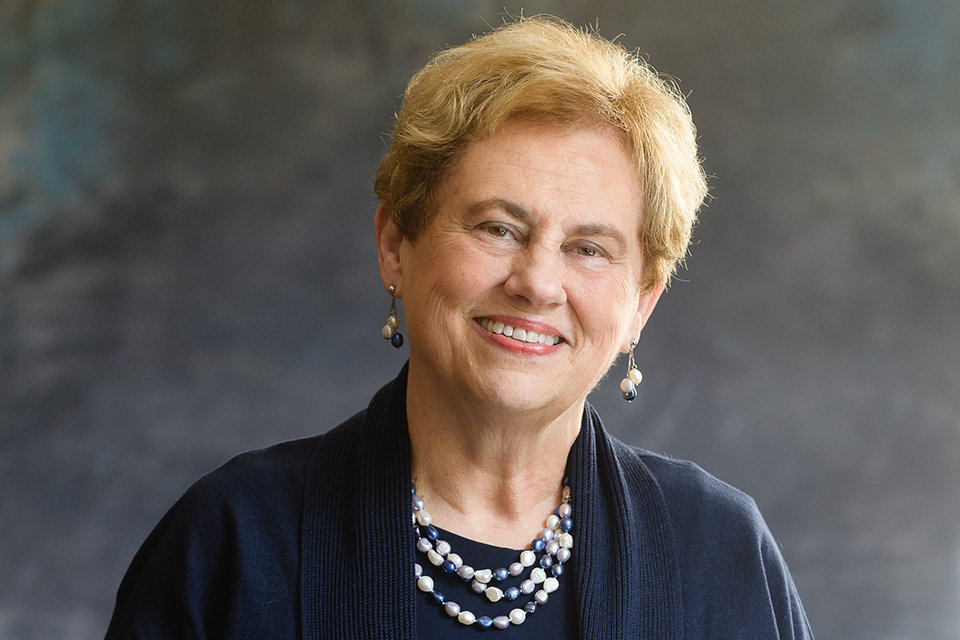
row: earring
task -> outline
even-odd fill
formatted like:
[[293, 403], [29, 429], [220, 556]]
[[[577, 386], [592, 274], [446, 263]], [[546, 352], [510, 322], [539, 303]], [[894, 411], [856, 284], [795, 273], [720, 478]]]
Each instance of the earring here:
[[630, 347], [628, 359], [628, 374], [621, 382], [620, 386], [623, 398], [628, 402], [632, 402], [637, 396], [636, 386], [642, 381], [642, 375], [635, 363], [634, 350], [639, 341], [639, 337], [632, 342]]
[[403, 343], [403, 336], [398, 330], [399, 326], [394, 295], [396, 290], [394, 286], [390, 285], [387, 290], [391, 297], [390, 312], [387, 323], [382, 329], [381, 334], [384, 340], [390, 342], [395, 348], [399, 349]]

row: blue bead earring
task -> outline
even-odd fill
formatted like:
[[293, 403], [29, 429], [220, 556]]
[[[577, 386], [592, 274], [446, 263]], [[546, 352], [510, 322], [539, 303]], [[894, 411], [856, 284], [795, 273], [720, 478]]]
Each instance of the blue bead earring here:
[[621, 382], [620, 386], [623, 398], [628, 402], [632, 402], [636, 398], [637, 394], [636, 386], [642, 381], [642, 375], [636, 365], [635, 361], [634, 350], [639, 341], [639, 337], [632, 342], [630, 347], [628, 359], [628, 374]]
[[398, 331], [399, 327], [399, 320], [397, 314], [395, 300], [395, 287], [391, 284], [387, 289], [391, 297], [390, 312], [387, 323], [382, 329], [381, 334], [384, 340], [390, 342], [392, 346], [398, 349], [403, 345], [403, 335]]

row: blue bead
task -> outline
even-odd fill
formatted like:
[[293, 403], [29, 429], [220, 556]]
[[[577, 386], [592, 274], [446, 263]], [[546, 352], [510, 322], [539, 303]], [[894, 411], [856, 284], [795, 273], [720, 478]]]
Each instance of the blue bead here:
[[531, 546], [531, 550], [537, 553], [542, 552], [545, 546], [545, 542], [539, 537], [532, 541]]
[[426, 538], [432, 541], [436, 541], [439, 537], [439, 533], [435, 527], [431, 524], [426, 526], [424, 533]]
[[[631, 389], [628, 391], [622, 393], [623, 397], [626, 401], [631, 402], [636, 398], [637, 394], [636, 389]], [[400, 334], [395, 334], [398, 335]]]
[[560, 520], [559, 527], [562, 532], [568, 532], [572, 529], [573, 523], [571, 518], [567, 517]]
[[550, 568], [553, 564], [553, 557], [547, 554], [544, 554], [541, 558], [539, 563], [541, 567], [545, 569]]
[[401, 333], [397, 332], [391, 337], [390, 341], [393, 346], [398, 349], [403, 345], [403, 337]]
[[566, 487], [569, 486], [569, 476], [567, 475], [565, 475], [562, 481], [562, 486]]
[[450, 560], [445, 560], [441, 565], [441, 567], [445, 573], [453, 573], [457, 568], [454, 562]]
[[493, 622], [491, 618], [487, 616], [480, 616], [476, 621], [484, 630], [491, 627]]
[[525, 604], [523, 608], [525, 612], [529, 615], [531, 615], [535, 613], [537, 609], [537, 603], [531, 600]]
[[553, 576], [559, 578], [562, 574], [564, 570], [562, 564], [557, 563], [551, 566], [551, 572]]
[[437, 605], [443, 605], [445, 601], [445, 597], [441, 592], [434, 590], [431, 594]]
[[416, 487], [414, 483], [411, 483], [411, 494], [415, 495], [416, 493]]
[[506, 580], [509, 575], [509, 571], [505, 568], [497, 568], [493, 573], [493, 577], [497, 582], [501, 582], [504, 580]]
[[510, 587], [504, 591], [504, 596], [507, 601], [512, 601], [519, 597], [520, 593], [519, 589], [516, 587]]

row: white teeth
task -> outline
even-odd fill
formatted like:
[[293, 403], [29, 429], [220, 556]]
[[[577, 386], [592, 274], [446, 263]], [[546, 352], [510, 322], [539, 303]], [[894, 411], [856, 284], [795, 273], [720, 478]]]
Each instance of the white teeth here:
[[487, 330], [497, 334], [501, 334], [519, 341], [531, 344], [538, 344], [557, 345], [560, 341], [559, 337], [527, 330], [515, 328], [498, 321], [494, 321], [487, 318], [483, 318], [478, 322]]

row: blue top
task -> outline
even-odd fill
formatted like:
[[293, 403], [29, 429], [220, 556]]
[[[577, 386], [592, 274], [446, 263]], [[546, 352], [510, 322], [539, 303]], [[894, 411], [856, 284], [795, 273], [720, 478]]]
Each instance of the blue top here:
[[[405, 414], [406, 368], [375, 395], [367, 409], [325, 434], [244, 454], [198, 481], [166, 514], [136, 555], [121, 584], [107, 638], [194, 638], [417, 639], [420, 592], [414, 586], [415, 551], [410, 532], [410, 447]], [[561, 583], [573, 591], [569, 613], [578, 637], [596, 639], [786, 640], [812, 638], [800, 601], [779, 549], [751, 499], [689, 463], [665, 458], [623, 444], [607, 434], [589, 405], [568, 460], [576, 543]]]

